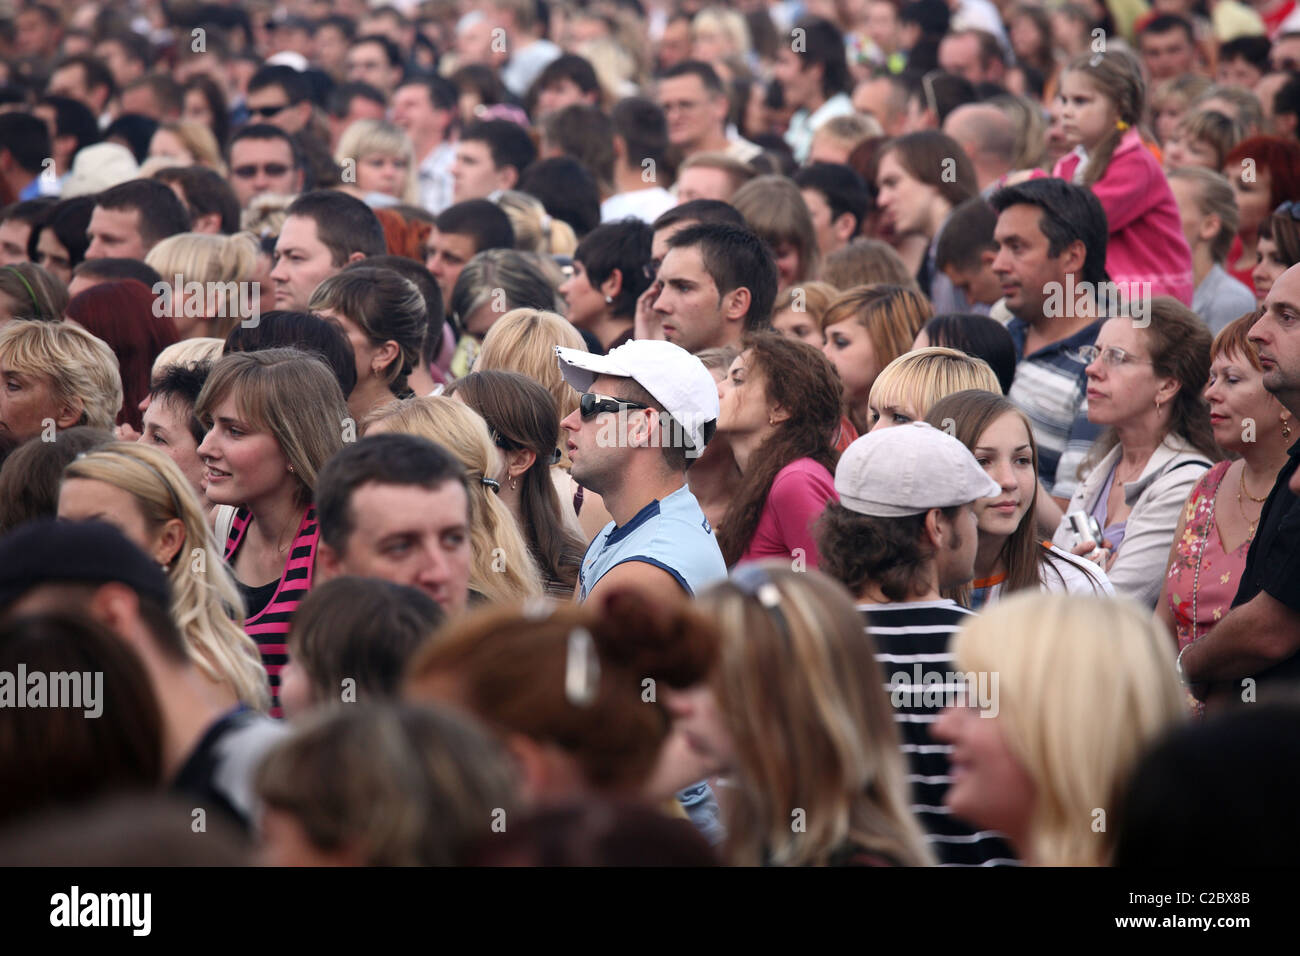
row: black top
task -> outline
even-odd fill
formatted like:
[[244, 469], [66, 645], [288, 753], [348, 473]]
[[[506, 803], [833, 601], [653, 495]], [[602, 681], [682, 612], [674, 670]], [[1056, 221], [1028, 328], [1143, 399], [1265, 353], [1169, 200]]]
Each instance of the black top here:
[[[1245, 568], [1232, 607], [1244, 604], [1263, 591], [1293, 611], [1300, 612], [1300, 500], [1290, 491], [1289, 481], [1300, 465], [1300, 441], [1289, 449], [1290, 458], [1279, 474], [1262, 511], [1258, 530], [1248, 552]], [[1259, 684], [1300, 680], [1300, 653], [1254, 675], [1249, 675]]]
[[254, 617], [266, 607], [273, 598], [280, 583], [278, 579], [265, 585], [256, 587], [247, 585], [237, 580], [236, 583], [247, 608], [246, 617]]

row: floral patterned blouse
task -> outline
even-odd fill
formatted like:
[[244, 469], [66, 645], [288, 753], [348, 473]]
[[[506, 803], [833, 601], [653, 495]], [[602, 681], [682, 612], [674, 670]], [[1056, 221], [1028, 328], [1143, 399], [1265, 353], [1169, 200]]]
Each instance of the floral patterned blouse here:
[[1231, 462], [1221, 461], [1204, 474], [1189, 496], [1185, 508], [1185, 528], [1181, 538], [1175, 542], [1175, 554], [1167, 575], [1167, 600], [1174, 619], [1179, 649], [1204, 635], [1227, 613], [1236, 594], [1250, 545], [1249, 538], [1230, 553], [1225, 553], [1214, 518], [1218, 491]]

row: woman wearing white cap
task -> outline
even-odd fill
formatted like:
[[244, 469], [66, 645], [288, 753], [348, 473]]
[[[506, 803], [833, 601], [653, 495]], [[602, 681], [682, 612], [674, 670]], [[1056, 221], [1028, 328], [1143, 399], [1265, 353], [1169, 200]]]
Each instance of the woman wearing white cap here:
[[808, 567], [816, 567], [819, 561], [812, 528], [828, 501], [836, 499], [833, 471], [837, 457], [834, 446], [839, 424], [842, 397], [839, 380], [831, 363], [812, 346], [771, 333], [752, 336], [718, 388], [720, 408], [718, 431], [727, 437], [742, 476], [717, 535], [727, 565], [771, 557], [802, 559]]

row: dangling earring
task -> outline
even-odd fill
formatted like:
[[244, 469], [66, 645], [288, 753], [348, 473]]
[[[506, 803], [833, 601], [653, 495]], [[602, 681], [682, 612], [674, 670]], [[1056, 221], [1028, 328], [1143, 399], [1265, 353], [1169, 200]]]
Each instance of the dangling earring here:
[[510, 487], [512, 491], [517, 490], [517, 479], [514, 477], [510, 477]]
[[606, 295], [604, 298], [606, 305], [613, 304], [613, 300], [612, 296]]
[[1161, 410], [1161, 404], [1157, 398], [1154, 403], [1157, 414], [1159, 414]]
[[294, 473], [295, 471], [294, 466], [290, 463], [287, 467], [287, 471], [290, 473]]
[[1291, 430], [1288, 418], [1282, 416], [1282, 436], [1284, 440], [1289, 438]]

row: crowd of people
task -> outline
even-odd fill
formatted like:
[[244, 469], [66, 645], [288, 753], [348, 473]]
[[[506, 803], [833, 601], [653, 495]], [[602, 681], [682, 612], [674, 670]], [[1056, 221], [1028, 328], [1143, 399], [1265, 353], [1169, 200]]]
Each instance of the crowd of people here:
[[183, 5], [19, 0], [0, 19], [0, 861], [308, 865], [1082, 866], [1289, 863], [1300, 829], [1272, 792], [1296, 776], [1269, 747], [1300, 732], [1300, 291], [1300, 8], [1295, 0], [780, 0], [483, 0], [293, 0]]

